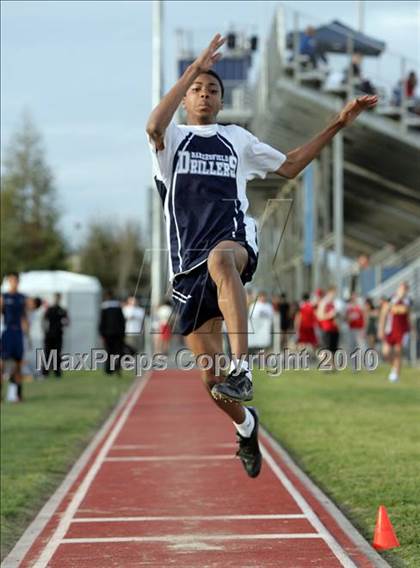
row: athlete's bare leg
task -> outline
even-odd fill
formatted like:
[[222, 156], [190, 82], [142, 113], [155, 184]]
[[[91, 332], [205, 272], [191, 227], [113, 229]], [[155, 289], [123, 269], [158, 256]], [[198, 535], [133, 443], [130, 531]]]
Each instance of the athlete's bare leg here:
[[400, 375], [402, 363], [402, 345], [397, 343], [394, 347], [393, 355], [391, 361], [392, 367], [395, 371], [398, 376]]
[[[11, 373], [17, 386], [20, 386], [22, 383], [22, 375], [21, 371], [22, 365], [22, 361], [14, 361], [13, 369]], [[3, 380], [5, 369], [5, 362], [2, 358], [0, 361], [0, 399], [3, 400]]]
[[[195, 331], [185, 337], [188, 346], [196, 357], [202, 354], [206, 354], [212, 357], [214, 363], [214, 355], [223, 353], [222, 328], [222, 322], [221, 318], [212, 318]], [[234, 402], [215, 400], [211, 394], [211, 388], [217, 383], [224, 379], [215, 375], [213, 362], [213, 368], [209, 370], [202, 370], [202, 377], [209, 394], [218, 407], [227, 414], [235, 423], [240, 424], [245, 420], [245, 413], [241, 404]]]
[[384, 340], [382, 347], [382, 354], [385, 361], [390, 362], [392, 359], [392, 346], [388, 343], [385, 341]]
[[21, 384], [22, 380], [22, 371], [21, 373], [22, 366], [22, 362], [20, 359], [19, 361], [15, 361], [14, 372], [14, 377], [17, 384]]
[[212, 250], [208, 258], [208, 269], [211, 277], [217, 286], [219, 307], [225, 320], [233, 357], [239, 358], [248, 354], [248, 335], [247, 306], [245, 289], [240, 277], [248, 262], [248, 251], [238, 243], [233, 241], [222, 241]]

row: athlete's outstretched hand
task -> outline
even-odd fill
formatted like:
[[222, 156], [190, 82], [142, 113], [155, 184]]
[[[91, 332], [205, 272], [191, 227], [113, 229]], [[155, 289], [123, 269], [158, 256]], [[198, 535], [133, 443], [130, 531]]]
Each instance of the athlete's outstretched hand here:
[[375, 95], [365, 95], [348, 102], [344, 107], [340, 113], [339, 118], [343, 123], [344, 127], [350, 125], [357, 117], [360, 113], [368, 109], [372, 108], [376, 105], [378, 101], [378, 97]]
[[194, 66], [196, 67], [199, 72], [204, 72], [210, 70], [215, 63], [221, 59], [222, 54], [217, 52], [225, 42], [227, 40], [218, 33], [214, 37], [207, 48], [200, 54], [194, 62]]

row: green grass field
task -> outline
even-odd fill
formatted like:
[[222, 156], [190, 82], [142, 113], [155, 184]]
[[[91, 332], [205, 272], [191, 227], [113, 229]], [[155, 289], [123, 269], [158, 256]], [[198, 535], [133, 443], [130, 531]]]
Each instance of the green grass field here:
[[314, 371], [290, 371], [272, 379], [263, 372], [256, 372], [256, 388], [255, 405], [259, 408], [262, 421], [266, 427], [281, 443], [304, 470], [343, 511], [368, 540], [372, 540], [377, 509], [382, 503], [386, 506], [402, 547], [385, 553], [384, 557], [393, 566], [420, 567], [420, 373], [418, 369], [404, 369], [401, 381], [391, 385], [386, 378], [386, 370], [380, 369], [373, 373], [363, 372], [355, 374], [348, 370], [331, 374]]
[[63, 478], [123, 393], [129, 386], [133, 378], [131, 374], [125, 374], [121, 377], [114, 376], [110, 377], [99, 371], [83, 372], [65, 373], [61, 380], [50, 378], [44, 381], [37, 381], [24, 385], [25, 403], [15, 405], [2, 403], [1, 432], [1, 555], [3, 559], [38, 511]]

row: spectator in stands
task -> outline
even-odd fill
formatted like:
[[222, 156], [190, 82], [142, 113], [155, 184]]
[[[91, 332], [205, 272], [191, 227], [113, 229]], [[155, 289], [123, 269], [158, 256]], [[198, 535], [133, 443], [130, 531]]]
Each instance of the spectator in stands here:
[[338, 322], [338, 313], [336, 307], [336, 287], [331, 286], [323, 298], [319, 302], [316, 315], [321, 329], [323, 333], [323, 346], [334, 355], [338, 349], [340, 336]]
[[317, 68], [319, 60], [322, 60], [326, 65], [327, 61], [325, 54], [318, 48], [316, 38], [316, 29], [312, 26], [308, 26], [305, 30], [300, 36], [300, 42], [299, 49], [300, 55], [306, 55], [309, 59], [313, 68]]
[[413, 109], [412, 109], [415, 114], [420, 115], [420, 97], [417, 93], [417, 88], [418, 82], [416, 73], [413, 71], [411, 71], [408, 76], [405, 82], [405, 92], [406, 96], [413, 104]]
[[416, 114], [420, 114], [420, 98], [417, 94], [417, 86], [418, 82], [416, 73], [412, 70], [404, 81], [400, 80], [397, 84], [393, 91], [392, 100], [392, 104], [396, 106], [401, 106], [402, 102], [402, 97], [403, 91], [405, 96], [412, 104], [412, 111]]
[[406, 97], [411, 99], [412, 98], [416, 95], [416, 89], [418, 81], [417, 80], [417, 76], [415, 72], [411, 71], [408, 76], [405, 82], [405, 95]]
[[383, 357], [391, 363], [391, 370], [388, 377], [389, 381], [394, 382], [398, 381], [400, 376], [402, 364], [402, 354], [404, 345], [408, 337], [410, 330], [410, 316], [411, 300], [408, 295], [409, 288], [408, 283], [402, 282], [398, 287], [396, 292], [389, 302], [383, 304], [379, 320], [379, 337], [383, 342]]
[[[365, 338], [365, 320], [363, 308], [357, 296], [356, 292], [352, 292], [347, 304], [345, 315], [345, 319], [348, 325], [348, 352], [350, 356], [357, 350], [359, 349], [364, 352], [366, 347]], [[355, 367], [357, 359], [356, 357], [351, 357], [352, 365], [354, 370], [357, 368]]]
[[365, 301], [365, 308], [366, 330], [367, 346], [371, 349], [375, 349], [377, 344], [378, 336], [378, 324], [379, 310], [375, 306], [371, 298], [367, 298]]
[[351, 60], [350, 67], [344, 72], [343, 83], [347, 83], [351, 77], [353, 81], [354, 86], [359, 95], [361, 93], [372, 95], [376, 94], [376, 90], [370, 81], [362, 76], [361, 64], [362, 58], [360, 53], [354, 53]]
[[138, 300], [134, 297], [129, 297], [123, 307], [123, 313], [125, 320], [125, 343], [128, 347], [132, 355], [140, 352], [142, 348], [143, 328], [145, 313], [144, 308], [138, 305]]
[[[44, 315], [44, 327], [45, 333], [44, 344], [45, 360], [48, 362], [51, 352], [56, 352], [57, 356], [57, 365], [54, 369], [54, 373], [57, 378], [61, 377], [61, 353], [62, 349], [64, 328], [69, 325], [69, 320], [67, 312], [60, 304], [61, 300], [61, 294], [56, 293], [54, 297], [54, 303], [52, 306], [48, 307]], [[50, 370], [49, 366], [45, 366], [42, 371], [44, 376], [48, 376]]]
[[303, 294], [301, 303], [295, 317], [295, 328], [297, 336], [297, 344], [298, 348], [309, 348], [310, 350], [314, 350], [318, 343], [315, 332], [315, 328], [317, 323], [314, 306], [310, 300], [310, 295], [306, 293]]
[[123, 352], [124, 339], [125, 333], [125, 320], [120, 302], [115, 299], [112, 291], [108, 290], [105, 294], [104, 302], [102, 302], [99, 328], [99, 332], [103, 340], [104, 346], [107, 352], [107, 356], [105, 370], [106, 374], [111, 374], [115, 371], [120, 375], [120, 358]]

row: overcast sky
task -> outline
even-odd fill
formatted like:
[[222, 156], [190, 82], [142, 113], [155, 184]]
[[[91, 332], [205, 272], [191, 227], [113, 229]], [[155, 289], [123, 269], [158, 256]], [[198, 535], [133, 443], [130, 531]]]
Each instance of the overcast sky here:
[[[29, 109], [44, 138], [48, 161], [54, 172], [63, 214], [63, 226], [70, 239], [79, 240], [85, 226], [91, 218], [139, 219], [145, 227], [147, 216], [147, 191], [151, 178], [151, 163], [144, 133], [144, 126], [151, 108], [151, 34], [152, 2], [52, 1], [2, 1], [1, 108], [2, 148], [18, 124], [24, 109]], [[266, 36], [277, 2], [206, 2], [183, 2], [167, 1], [165, 7], [165, 87], [169, 86], [175, 78], [175, 30], [192, 26], [196, 46], [203, 47], [216, 31], [223, 33], [233, 24], [238, 31]], [[366, 1], [364, 11], [365, 32], [377, 38], [385, 40], [389, 51], [411, 57], [419, 66], [420, 32], [420, 2], [390, 2]], [[290, 1], [282, 3], [290, 9], [296, 9], [303, 13], [301, 22], [319, 24], [336, 18], [355, 28], [358, 24], [358, 2], [306, 2]], [[382, 63], [375, 63], [375, 72], [390, 81], [388, 68], [397, 69], [398, 58], [390, 54]], [[77, 223], [81, 224], [82, 230], [74, 229]]]

